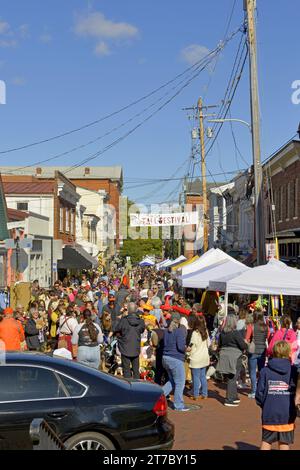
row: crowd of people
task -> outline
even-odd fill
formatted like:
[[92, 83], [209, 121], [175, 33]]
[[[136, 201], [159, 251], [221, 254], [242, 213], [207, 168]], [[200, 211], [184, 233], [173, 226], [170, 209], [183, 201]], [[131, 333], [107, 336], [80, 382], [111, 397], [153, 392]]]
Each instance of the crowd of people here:
[[[248, 398], [255, 399], [263, 409], [263, 448], [268, 449], [273, 442], [279, 442], [283, 449], [292, 443], [296, 410], [294, 400], [297, 382], [297, 369], [300, 365], [300, 318], [294, 328], [289, 315], [283, 315], [279, 321], [267, 316], [263, 306], [255, 303], [245, 305], [233, 303], [225, 307], [224, 299], [216, 295], [213, 299], [214, 313], [197, 300], [197, 295], [186, 296], [176, 281], [169, 273], [148, 268], [137, 268], [129, 272], [115, 271], [101, 275], [97, 272], [83, 273], [79, 276], [70, 276], [61, 281], [56, 281], [50, 290], [41, 289], [37, 280], [32, 284], [30, 305], [17, 305], [15, 309], [7, 307], [0, 314], [0, 339], [5, 350], [34, 351], [61, 356], [98, 369], [116, 374], [120, 373], [126, 378], [151, 380], [163, 387], [164, 394], [169, 398], [173, 394], [172, 408], [179, 411], [191, 411], [184, 401], [184, 392], [194, 401], [208, 400], [208, 381], [212, 376], [227, 383], [225, 406], [236, 407], [240, 405], [239, 390], [248, 388]], [[280, 411], [273, 403], [276, 396]], [[300, 391], [296, 398], [296, 405], [300, 400]]]

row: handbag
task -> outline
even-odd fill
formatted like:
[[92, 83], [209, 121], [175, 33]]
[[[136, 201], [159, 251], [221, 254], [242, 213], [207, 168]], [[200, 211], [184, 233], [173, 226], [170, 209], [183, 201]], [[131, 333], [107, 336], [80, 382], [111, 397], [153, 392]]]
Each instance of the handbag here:
[[253, 354], [255, 353], [255, 349], [254, 334], [254, 328], [253, 326], [252, 335], [252, 339], [248, 346], [248, 352], [249, 354]]

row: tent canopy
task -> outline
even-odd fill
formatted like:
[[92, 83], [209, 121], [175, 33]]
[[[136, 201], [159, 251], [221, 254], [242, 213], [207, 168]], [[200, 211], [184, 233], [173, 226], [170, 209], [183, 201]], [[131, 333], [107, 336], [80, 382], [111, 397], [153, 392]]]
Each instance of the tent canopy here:
[[205, 267], [199, 270], [182, 276], [182, 284], [184, 288], [199, 288], [206, 289], [210, 285], [210, 281], [217, 279], [222, 276], [231, 277], [236, 276], [242, 273], [251, 269], [239, 262], [235, 260], [228, 259], [224, 259], [211, 265]]
[[166, 264], [171, 261], [169, 258], [165, 260], [164, 260], [156, 265], [156, 267], [158, 270], [163, 268], [165, 264]]
[[203, 268], [207, 267], [223, 260], [231, 260], [232, 262], [239, 263], [239, 262], [221, 250], [217, 248], [217, 249], [212, 248], [202, 255], [199, 259], [192, 263], [182, 268], [182, 276], [194, 272], [198, 271]]
[[168, 268], [173, 267], [187, 260], [188, 259], [184, 256], [182, 255], [180, 256], [174, 260], [170, 260], [162, 266], [165, 268]]
[[155, 264], [153, 260], [150, 259], [152, 258], [146, 257], [139, 263], [139, 266], [143, 267], [150, 266], [154, 266]]
[[176, 271], [182, 269], [183, 267], [193, 263], [200, 258], [199, 257], [198, 255], [197, 255], [192, 258], [185, 261], [177, 265], [172, 267], [172, 271]]
[[240, 275], [229, 278], [221, 275], [219, 279], [216, 278], [209, 283], [209, 289], [214, 290], [231, 293], [249, 294], [288, 295], [295, 296], [300, 295], [300, 270], [289, 267], [283, 263], [275, 259], [269, 261], [266, 265], [256, 267], [249, 269]]

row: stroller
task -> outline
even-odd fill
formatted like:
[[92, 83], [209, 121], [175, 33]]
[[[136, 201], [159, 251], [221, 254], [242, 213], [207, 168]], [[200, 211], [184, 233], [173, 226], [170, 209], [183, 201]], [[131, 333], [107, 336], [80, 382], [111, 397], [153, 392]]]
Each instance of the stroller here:
[[117, 375], [118, 373], [122, 374], [121, 360], [121, 356], [118, 349], [117, 342], [117, 338], [113, 338], [110, 342], [102, 345], [101, 353], [103, 370], [110, 374]]

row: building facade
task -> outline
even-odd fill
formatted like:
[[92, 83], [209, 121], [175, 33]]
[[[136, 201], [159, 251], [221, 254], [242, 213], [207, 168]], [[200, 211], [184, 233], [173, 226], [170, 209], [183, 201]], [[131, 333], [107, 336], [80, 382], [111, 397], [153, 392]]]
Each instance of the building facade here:
[[265, 229], [267, 241], [273, 241], [276, 237], [278, 240], [280, 258], [292, 264], [299, 265], [300, 255], [300, 159], [300, 140], [292, 140], [277, 151], [272, 156], [263, 167], [264, 173], [266, 198], [265, 196]]

